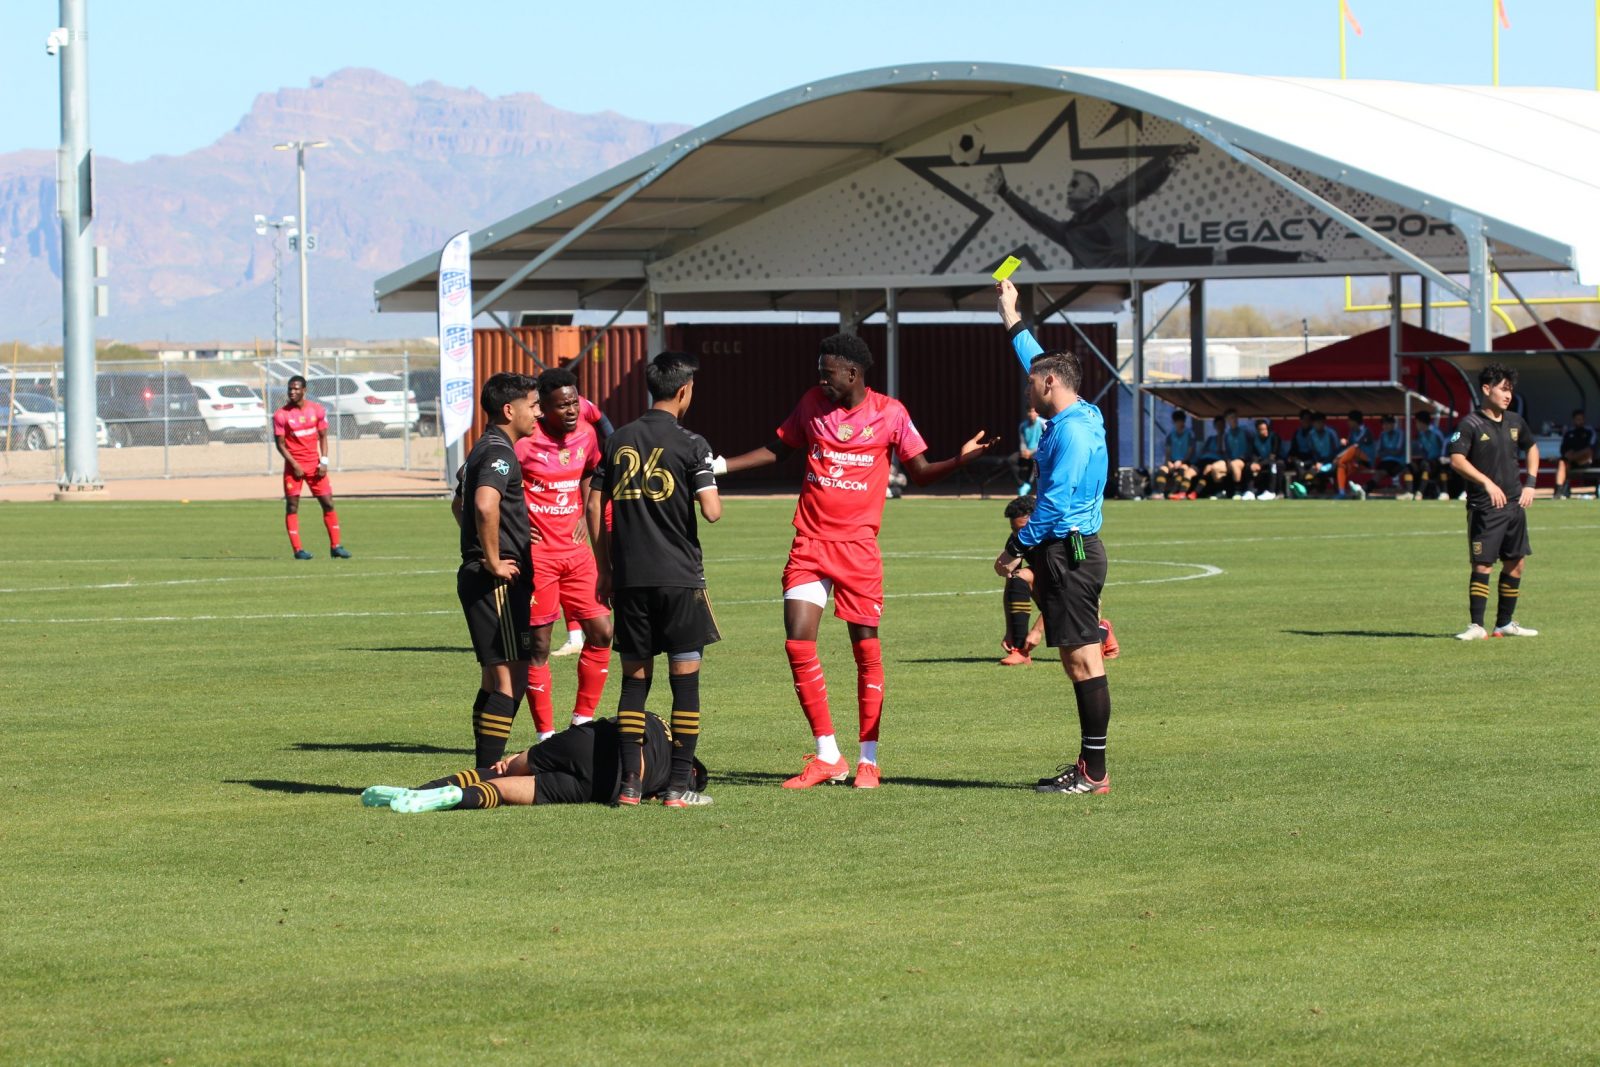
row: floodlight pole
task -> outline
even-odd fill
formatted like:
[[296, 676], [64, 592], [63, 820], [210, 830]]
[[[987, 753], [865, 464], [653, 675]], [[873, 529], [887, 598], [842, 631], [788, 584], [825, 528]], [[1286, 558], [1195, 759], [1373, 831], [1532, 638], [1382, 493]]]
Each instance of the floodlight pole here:
[[84, 490], [101, 490], [96, 439], [97, 401], [95, 354], [93, 259], [93, 170], [88, 118], [87, 0], [60, 0], [60, 27], [49, 35], [46, 52], [60, 55], [60, 118], [61, 140], [57, 163], [58, 211], [61, 220], [65, 417], [65, 453], [59, 500]]
[[307, 374], [310, 348], [309, 331], [308, 284], [308, 266], [307, 257], [310, 231], [306, 202], [306, 184], [305, 153], [308, 148], [326, 147], [327, 141], [297, 140], [274, 145], [275, 150], [292, 150], [296, 151], [299, 234], [298, 243], [300, 339], [301, 357], [301, 374]]

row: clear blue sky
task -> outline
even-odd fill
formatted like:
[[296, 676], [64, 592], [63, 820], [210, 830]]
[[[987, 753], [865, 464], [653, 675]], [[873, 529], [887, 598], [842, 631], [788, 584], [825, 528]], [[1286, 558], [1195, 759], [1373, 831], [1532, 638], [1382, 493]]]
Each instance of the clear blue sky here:
[[[565, 110], [618, 112], [641, 119], [698, 124], [767, 94], [817, 78], [896, 62], [969, 60], [1088, 66], [1171, 67], [1337, 77], [1337, 0], [1070, 0], [1021, 4], [813, 0], [789, 5], [718, 0], [553, 4], [546, 1], [274, 0], [267, 4], [191, 0], [90, 0], [92, 140], [98, 152], [128, 161], [200, 148], [234, 126], [260, 92], [298, 85], [346, 66], [372, 67], [416, 84], [430, 79], [495, 95], [533, 91]], [[1366, 35], [1350, 38], [1350, 76], [1486, 84], [1490, 77], [1492, 0], [1348, 0]], [[8, 0], [0, 5], [0, 151], [53, 148], [58, 140], [58, 66], [42, 49], [46, 34], [58, 22], [58, 4], [49, 0]], [[1595, 0], [1504, 0], [1513, 28], [1502, 33], [1502, 83], [1595, 87]]]

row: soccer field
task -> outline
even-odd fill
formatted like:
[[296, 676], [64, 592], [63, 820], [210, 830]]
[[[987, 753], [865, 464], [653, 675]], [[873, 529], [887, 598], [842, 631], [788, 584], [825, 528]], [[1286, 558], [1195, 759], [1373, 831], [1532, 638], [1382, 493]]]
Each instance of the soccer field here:
[[[1000, 502], [913, 499], [889, 505], [882, 537], [888, 584], [882, 790], [780, 790], [810, 745], [785, 664], [778, 586], [792, 503], [733, 499], [706, 539], [710, 591], [726, 639], [706, 656], [702, 755], [712, 772], [713, 809], [518, 808], [404, 817], [356, 803], [368, 783], [412, 784], [467, 766], [476, 671], [454, 595], [455, 528], [443, 501], [345, 501], [339, 509], [353, 561], [328, 560], [320, 523], [306, 522], [311, 564], [288, 559], [278, 503], [0, 506], [4, 907], [0, 911], [0, 1061], [37, 1063], [1026, 1063], [1572, 1062], [1600, 1057], [1600, 803], [1594, 689], [1600, 507], [1580, 501], [1537, 504], [1521, 619], [1541, 637], [1461, 644], [1467, 573], [1462, 505], [1427, 503], [1108, 503], [1104, 534], [1112, 562], [1105, 606], [1124, 648], [1111, 673], [1110, 796], [1040, 796], [1023, 787], [1077, 750], [1071, 690], [1057, 664], [998, 669], [1001, 585], [989, 565], [1007, 533]], [[821, 646], [842, 741], [854, 735], [854, 668], [842, 624], [827, 618]], [[555, 660], [558, 725], [570, 707], [575, 663]], [[532, 742], [524, 712], [512, 746]]]

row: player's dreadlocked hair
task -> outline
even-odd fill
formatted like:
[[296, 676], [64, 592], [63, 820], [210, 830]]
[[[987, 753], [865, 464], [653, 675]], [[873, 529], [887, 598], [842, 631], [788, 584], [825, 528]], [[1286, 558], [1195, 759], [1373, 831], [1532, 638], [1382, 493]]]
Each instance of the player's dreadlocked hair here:
[[1006, 505], [1004, 513], [1005, 517], [1010, 520], [1020, 517], [1030, 516], [1035, 509], [1036, 499], [1033, 495], [1022, 495], [1015, 498]]
[[864, 372], [872, 367], [874, 363], [873, 357], [866, 343], [853, 334], [838, 333], [823, 339], [819, 350], [822, 355], [832, 355], [856, 365]]
[[1482, 368], [1478, 377], [1480, 386], [1492, 387], [1504, 382], [1514, 388], [1518, 380], [1518, 371], [1498, 362], [1492, 362]]
[[578, 383], [575, 375], [570, 371], [558, 368], [544, 370], [537, 378], [537, 388], [540, 395], [544, 397], [560, 389], [568, 387], [576, 388]]
[[1033, 358], [1030, 364], [1029, 374], [1051, 375], [1074, 392], [1079, 390], [1082, 377], [1081, 365], [1076, 354], [1068, 351], [1046, 352]]

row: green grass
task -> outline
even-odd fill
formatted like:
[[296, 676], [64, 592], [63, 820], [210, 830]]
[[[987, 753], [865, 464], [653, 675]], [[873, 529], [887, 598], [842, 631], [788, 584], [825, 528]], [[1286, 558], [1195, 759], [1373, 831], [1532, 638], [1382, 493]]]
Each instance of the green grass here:
[[[355, 560], [330, 561], [314, 517], [307, 538], [316, 563], [288, 560], [277, 504], [1, 506], [0, 853], [0, 1061], [94, 1063], [1140, 1062], [1241, 1063], [1584, 1061], [1600, 1055], [1594, 988], [1600, 968], [1600, 741], [1593, 698], [1599, 510], [1582, 502], [1538, 505], [1522, 620], [1545, 631], [1537, 640], [1461, 644], [1467, 565], [1459, 504], [1110, 504], [1104, 533], [1113, 562], [1106, 603], [1125, 652], [1112, 666], [1111, 796], [1042, 798], [1020, 788], [1076, 748], [1070, 688], [1055, 665], [997, 669], [1001, 594], [988, 564], [1006, 533], [998, 502], [912, 500], [890, 506], [882, 539], [891, 594], [883, 631], [889, 679], [881, 791], [777, 789], [809, 746], [783, 657], [778, 589], [790, 504], [735, 500], [707, 537], [711, 591], [727, 639], [708, 653], [703, 693], [715, 808], [689, 812], [584, 807], [402, 817], [356, 804], [365, 784], [425, 780], [469, 763], [474, 667], [453, 593], [453, 526], [443, 503], [346, 501], [340, 511]], [[853, 720], [853, 667], [842, 625], [828, 619], [822, 645], [842, 734]], [[557, 661], [558, 717], [572, 691], [571, 660]]]

